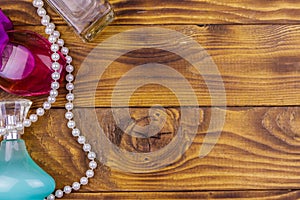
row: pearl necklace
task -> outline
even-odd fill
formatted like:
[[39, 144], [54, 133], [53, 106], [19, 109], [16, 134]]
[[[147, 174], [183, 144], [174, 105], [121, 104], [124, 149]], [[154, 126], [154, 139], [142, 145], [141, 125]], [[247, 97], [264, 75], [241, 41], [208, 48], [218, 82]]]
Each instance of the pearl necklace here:
[[[50, 17], [47, 13], [45, 9], [43, 8], [44, 4], [43, 0], [33, 0], [33, 6], [37, 8], [37, 13], [41, 18], [41, 23], [45, 28], [45, 33], [50, 36], [48, 39], [51, 44], [51, 49], [52, 53], [51, 58], [53, 62], [51, 67], [54, 71], [51, 76], [53, 80], [47, 101], [44, 102], [42, 107], [37, 108], [35, 114], [31, 114], [28, 119], [24, 119], [23, 125], [17, 125], [19, 126], [30, 127], [32, 123], [37, 122], [38, 117], [45, 115], [45, 110], [49, 110], [54, 102], [55, 103], [58, 92], [60, 85], [58, 81], [60, 78], [60, 73], [57, 71], [60, 69], [60, 65], [57, 61], [61, 58], [57, 51], [61, 50], [61, 53], [65, 56], [67, 64], [66, 69], [67, 73], [66, 78], [67, 83], [65, 88], [69, 91], [66, 96], [66, 100], [68, 101], [65, 105], [66, 112], [64, 117], [68, 120], [67, 127], [72, 130], [72, 135], [77, 138], [78, 143], [83, 146], [83, 151], [87, 153], [87, 157], [90, 161], [88, 170], [87, 170], [85, 175], [77, 182], [73, 182], [71, 186], [68, 185], [61, 189], [56, 190], [54, 193], [45, 198], [45, 200], [53, 200], [56, 198], [62, 198], [64, 194], [68, 194], [75, 190], [75, 191], [80, 189], [81, 185], [88, 185], [88, 180], [94, 176], [94, 170], [97, 166], [96, 157], [95, 151], [94, 153], [90, 144], [86, 142], [85, 136], [81, 135], [80, 130], [76, 127], [76, 123], [73, 119], [74, 115], [72, 111], [74, 106], [73, 103], [74, 99], [74, 95], [72, 92], [74, 89], [74, 85], [73, 83], [74, 77], [72, 74], [75, 68], [71, 65], [72, 61], [72, 57], [69, 55], [69, 49], [64, 46], [64, 40], [60, 38], [60, 32], [55, 29], [55, 25], [51, 21]], [[0, 130], [4, 133], [6, 130]]]

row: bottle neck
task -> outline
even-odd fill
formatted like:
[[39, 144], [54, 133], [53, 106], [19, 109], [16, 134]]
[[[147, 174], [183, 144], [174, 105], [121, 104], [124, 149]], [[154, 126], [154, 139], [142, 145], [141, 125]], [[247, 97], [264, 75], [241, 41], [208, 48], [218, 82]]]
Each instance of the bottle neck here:
[[8, 140], [6, 141], [12, 140], [16, 140], [21, 139], [21, 135], [19, 134], [17, 130], [13, 130], [15, 131], [12, 131], [8, 133], [5, 135], [4, 136], [4, 140]]
[[1, 142], [0, 153], [0, 161], [3, 161], [8, 162], [12, 160], [17, 160], [24, 159], [28, 154], [25, 144], [25, 143], [22, 139], [19, 139], [15, 140], [4, 140]]
[[21, 133], [25, 132], [24, 131], [23, 127], [20, 129], [18, 129], [16, 125], [18, 120], [17, 119], [16, 115], [7, 115], [5, 118], [5, 128], [7, 129], [7, 133], [4, 136], [4, 140], [16, 140], [21, 138]]

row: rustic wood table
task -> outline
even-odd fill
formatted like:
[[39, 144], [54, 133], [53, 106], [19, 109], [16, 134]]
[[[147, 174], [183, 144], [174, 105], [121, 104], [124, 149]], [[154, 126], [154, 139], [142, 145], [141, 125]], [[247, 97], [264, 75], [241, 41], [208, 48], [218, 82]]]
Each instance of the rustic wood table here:
[[[178, 55], [156, 49], [143, 48], [123, 55], [117, 59], [108, 67], [102, 77], [97, 77], [93, 80], [87, 79], [79, 84], [77, 107], [85, 107], [94, 99], [87, 98], [90, 84], [99, 80], [95, 97], [95, 110], [100, 124], [109, 140], [120, 149], [141, 154], [154, 153], [169, 144], [178, 132], [182, 106], [199, 106], [199, 121], [190, 126], [196, 125], [198, 131], [189, 148], [166, 166], [147, 173], [124, 172], [99, 162], [99, 166], [95, 172], [95, 179], [90, 179], [90, 185], [82, 187], [80, 191], [67, 195], [64, 199], [300, 199], [300, 190], [300, 91], [300, 2], [293, 0], [166, 0], [111, 0], [117, 16], [114, 22], [109, 26], [91, 43], [84, 43], [64, 21], [48, 7], [47, 8], [71, 52], [77, 72], [88, 55], [99, 44], [117, 34], [137, 28], [156, 27], [174, 30], [195, 40], [204, 48], [218, 67], [226, 92], [227, 108], [212, 107], [209, 91], [201, 74], [195, 72], [195, 68]], [[39, 165], [55, 178], [58, 189], [79, 179], [85, 172], [88, 161], [80, 146], [71, 135], [65, 124], [64, 118], [65, 90], [62, 88], [56, 102], [51, 110], [27, 131], [24, 136], [31, 156]], [[159, 84], [159, 80], [169, 80], [173, 87], [176, 83], [169, 74], [160, 74], [157, 84], [147, 84], [136, 89], [131, 95], [129, 105], [132, 119], [141, 126], [149, 125], [151, 116], [148, 111], [153, 105], [160, 104], [165, 108], [166, 120], [160, 132], [148, 138], [139, 138], [131, 136], [117, 126], [112, 114], [111, 103], [112, 94], [119, 79], [136, 66], [155, 62], [165, 64], [179, 72], [190, 84], [194, 90], [198, 100], [197, 105], [181, 105], [174, 91]], [[31, 0], [0, 0], [0, 7], [12, 20], [16, 29], [33, 30], [45, 36], [40, 20], [31, 4]], [[215, 110], [227, 113], [224, 125], [217, 130], [222, 132], [217, 143], [209, 154], [203, 158], [199, 158], [199, 153], [211, 120], [211, 113]], [[134, 80], [130, 79], [121, 87], [120, 92], [127, 94], [134, 83], [145, 78], [145, 74], [137, 73]], [[45, 96], [29, 98], [34, 102], [33, 107], [39, 107], [45, 100]], [[126, 108], [121, 95], [118, 111], [121, 115]], [[77, 124], [84, 127], [88, 116], [81, 115]], [[0, 91], [0, 99], [14, 98], [16, 96]], [[88, 58], [97, 63], [106, 58], [99, 56]], [[95, 136], [92, 144], [97, 146], [103, 138]], [[173, 47], [172, 41], [165, 41], [162, 45]], [[213, 82], [214, 76], [208, 78]]]

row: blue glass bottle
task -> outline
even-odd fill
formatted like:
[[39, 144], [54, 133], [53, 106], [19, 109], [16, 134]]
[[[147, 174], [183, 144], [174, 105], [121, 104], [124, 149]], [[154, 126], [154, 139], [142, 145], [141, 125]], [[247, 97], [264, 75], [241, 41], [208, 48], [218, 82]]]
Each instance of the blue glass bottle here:
[[[23, 100], [7, 101], [0, 101], [0, 124], [2, 131], [1, 131], [4, 136], [4, 140], [1, 142], [0, 151], [0, 200], [42, 200], [55, 190], [55, 180], [43, 170], [32, 160], [27, 151], [24, 141], [20, 137], [23, 130], [20, 125], [27, 114], [31, 103], [30, 101], [21, 99]], [[3, 128], [7, 129], [5, 135], [3, 129]]]

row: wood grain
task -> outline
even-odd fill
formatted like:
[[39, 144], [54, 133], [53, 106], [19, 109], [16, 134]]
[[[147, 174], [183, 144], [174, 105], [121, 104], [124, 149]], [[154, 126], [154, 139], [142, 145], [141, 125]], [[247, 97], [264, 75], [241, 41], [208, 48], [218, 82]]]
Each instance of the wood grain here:
[[[110, 56], [114, 56], [113, 52], [109, 54], [102, 51], [101, 55], [95, 54], [89, 54], [92, 50], [97, 53], [100, 49], [95, 47], [110, 37], [124, 31], [135, 30], [136, 26], [112, 26], [106, 29], [94, 43], [84, 43], [66, 26], [58, 28], [69, 37], [64, 37], [71, 50], [71, 54], [74, 58], [74, 65], [77, 70], [81, 69], [81, 81], [75, 82], [77, 98], [76, 106], [86, 106], [95, 100], [95, 107], [111, 107], [113, 89], [119, 88], [118, 97], [115, 99], [119, 106], [148, 107], [157, 104], [165, 106], [181, 106], [189, 104], [180, 103], [177, 96], [171, 89], [175, 87], [182, 91], [185, 98], [189, 98], [193, 93], [184, 92], [183, 84], [178, 84], [177, 78], [167, 73], [157, 76], [149, 77], [158, 84], [141, 85], [136, 91], [130, 89], [135, 83], [144, 81], [146, 75], [143, 71], [126, 80], [126, 85], [116, 86], [119, 80], [138, 65], [150, 63], [159, 63], [169, 66], [181, 74], [183, 78], [187, 80], [195, 92], [200, 106], [211, 106], [211, 95], [208, 90], [207, 83], [217, 88], [224, 84], [226, 94], [227, 106], [272, 106], [299, 105], [300, 101], [299, 83], [300, 43], [300, 25], [277, 25], [243, 26], [221, 25], [219, 26], [163, 26], [166, 28], [177, 31], [190, 37], [199, 43], [207, 52], [216, 64], [223, 81], [216, 81], [215, 76], [206, 75], [206, 81], [196, 69], [183, 58], [170, 52], [156, 49], [148, 49], [142, 48], [124, 55], [115, 60], [105, 71], [101, 77], [95, 75], [90, 65], [82, 64], [85, 59], [99, 69], [103, 68], [101, 62]], [[57, 102], [54, 106], [59, 107], [65, 106], [64, 95], [60, 95]], [[28, 27], [15, 27], [19, 29], [30, 29], [42, 33], [41, 27]], [[37, 105], [41, 105], [45, 97], [31, 98]], [[169, 48], [178, 43], [171, 40], [161, 44], [163, 47], [166, 43]], [[158, 85], [164, 80], [168, 80], [169, 88]], [[1, 91], [0, 98], [6, 98], [13, 97]], [[128, 41], [121, 41], [130, 44], [138, 43], [133, 39]], [[129, 102], [124, 98], [133, 92]], [[215, 96], [221, 95], [223, 90], [217, 90]], [[97, 87], [97, 91], [90, 91], [93, 86]], [[111, 52], [111, 47], [106, 47], [107, 52]], [[95, 92], [95, 98], [89, 94]], [[64, 89], [59, 92], [64, 93]]]
[[[85, 80], [77, 83], [76, 118], [77, 126], [82, 128], [90, 143], [97, 147], [99, 166], [96, 171], [95, 178], [90, 180], [90, 184], [74, 194], [68, 195], [64, 199], [264, 199], [300, 199], [300, 164], [300, 124], [299, 93], [300, 28], [299, 24], [300, 2], [295, 0], [275, 0], [271, 1], [251, 0], [221, 0], [217, 1], [203, 0], [173, 0], [167, 1], [111, 0], [117, 16], [114, 22], [102, 32], [93, 43], [83, 43], [57, 14], [46, 6], [49, 12], [71, 51], [77, 73], [82, 68], [82, 64], [87, 55], [100, 44], [119, 33], [137, 28], [146, 28], [152, 25], [177, 31], [197, 41], [208, 53], [217, 65], [223, 80], [226, 91], [228, 108], [211, 108], [211, 97], [203, 78], [190, 63], [173, 53], [159, 49], [140, 48], [123, 55], [114, 61], [101, 77], [87, 76]], [[64, 90], [60, 89], [60, 94], [52, 110], [26, 131], [24, 136], [29, 152], [35, 161], [56, 179], [58, 188], [71, 184], [85, 174], [88, 161], [81, 147], [71, 135], [64, 122]], [[134, 123], [114, 118], [112, 106], [112, 94], [119, 80], [130, 70], [139, 65], [153, 62], [167, 65], [179, 72], [190, 84], [194, 90], [199, 104], [180, 104], [177, 95], [169, 89], [158, 84], [148, 84], [137, 89], [132, 95], [127, 106], [124, 95], [128, 95], [133, 84], [145, 78], [144, 74], [138, 74], [121, 87], [121, 98], [117, 100], [117, 112], [124, 116], [126, 107], [129, 107], [130, 116]], [[168, 146], [178, 135], [180, 128], [180, 121], [184, 119], [181, 109], [183, 105], [199, 112], [199, 119], [191, 117], [186, 122], [191, 133], [197, 128], [195, 138], [184, 138], [192, 140], [191, 146], [174, 151], [168, 152], [170, 164], [150, 172], [135, 169], [136, 173], [121, 170], [138, 164], [135, 160], [116, 159], [112, 156], [109, 163], [105, 156], [118, 152], [114, 149], [100, 149], [98, 145], [107, 139], [119, 149], [139, 155], [152, 154]], [[16, 29], [28, 29], [40, 33], [44, 32], [30, 0], [0, 0], [0, 7], [13, 21]], [[204, 158], [199, 158], [200, 149], [205, 144], [204, 139], [207, 134], [213, 134], [222, 130], [221, 136], [211, 152]], [[207, 133], [210, 122], [220, 122], [211, 118], [213, 111], [226, 113], [225, 124]], [[170, 74], [163, 73], [156, 81], [168, 80], [172, 86], [181, 87]], [[46, 96], [29, 98], [34, 101], [33, 107], [41, 106]], [[109, 59], [106, 53], [91, 58], [92, 62], [98, 63], [102, 60]], [[96, 98], [86, 97], [91, 93], [90, 86], [97, 84]], [[17, 97], [0, 91], [0, 100]], [[100, 135], [94, 128], [95, 123], [104, 129], [104, 135]], [[160, 45], [173, 47], [177, 42], [167, 40]], [[217, 87], [220, 83], [211, 75], [208, 80]], [[129, 135], [143, 133], [146, 138], [139, 138]], [[138, 43], [134, 38], [128, 41], [133, 46]], [[90, 113], [95, 113], [97, 119], [91, 118]], [[158, 104], [165, 108], [150, 107]], [[95, 106], [89, 104], [95, 99]], [[152, 108], [156, 112], [149, 112]]]
[[[240, 1], [236, 0], [231, 1], [223, 0], [216, 1], [196, 0], [189, 0], [183, 1], [179, 0], [165, 1], [156, 0], [152, 1], [128, 0], [112, 0], [110, 1], [114, 8], [117, 17], [114, 24], [126, 25], [131, 24], [234, 24], [277, 24], [299, 23], [300, 7], [300, 3], [295, 0], [284, 1], [278, 0], [269, 1], [251, 0], [244, 0]], [[15, 21], [19, 24], [35, 25], [39, 25], [39, 21], [34, 9], [31, 5], [31, 0], [2, 0], [0, 3], [0, 7]], [[52, 11], [50, 16], [54, 16], [55, 21], [59, 24], [65, 24], [61, 18]]]
[[[110, 167], [100, 164], [96, 172], [96, 177], [90, 181], [91, 185], [82, 188], [82, 191], [152, 191], [233, 190], [299, 189], [300, 168], [299, 164], [300, 156], [299, 130], [300, 118], [300, 110], [295, 107], [282, 108], [278, 107], [272, 108], [263, 107], [259, 108], [234, 108], [226, 110], [226, 121], [223, 127], [217, 128], [222, 131], [221, 137], [208, 156], [200, 159], [199, 153], [210, 122], [217, 119], [210, 119], [212, 108], [201, 108], [199, 114], [204, 117], [199, 118], [198, 130], [192, 144], [183, 154], [169, 153], [169, 157], [173, 159], [168, 165], [152, 172], [142, 173], [124, 172], [121, 166], [116, 170], [116, 164], [126, 166], [135, 165], [135, 161], [129, 159], [123, 162], [112, 157], [112, 161], [108, 162], [103, 155], [112, 155], [111, 150], [105, 148], [99, 151], [102, 141], [108, 138], [120, 149], [140, 154], [145, 153], [154, 153], [170, 143], [175, 138], [181, 118], [179, 117], [181, 113], [180, 109], [172, 108], [166, 108], [167, 118], [162, 129], [155, 135], [145, 139], [131, 137], [129, 132], [124, 132], [118, 127], [110, 109], [98, 108], [95, 112], [98, 118], [98, 123], [86, 114], [87, 109], [83, 109], [84, 113], [77, 111], [81, 120], [77, 121], [79, 128], [89, 127], [84, 133], [98, 153], [100, 161], [109, 165]], [[81, 148], [71, 136], [62, 120], [63, 109], [55, 109], [50, 112], [35, 125], [27, 131], [24, 138], [27, 142], [28, 148], [33, 158], [58, 181], [57, 185], [59, 188], [79, 178], [86, 170], [87, 161]], [[132, 119], [141, 126], [149, 125], [150, 116], [147, 108], [131, 108]], [[99, 124], [107, 136], [102, 137], [100, 133], [94, 131], [92, 124]], [[88, 123], [86, 119], [90, 119], [92, 123]]]
[[187, 199], [237, 199], [241, 200], [250, 199], [257, 200], [255, 199], [266, 200], [275, 200], [298, 199], [300, 196], [299, 191], [294, 191], [278, 190], [280, 191], [274, 190], [276, 191], [236, 191], [214, 192], [141, 192], [137, 193], [129, 192], [105, 193], [86, 193], [72, 194], [65, 199], [79, 199], [84, 200], [89, 199], [89, 200], [112, 199], [132, 199], [136, 200], [151, 199]]

